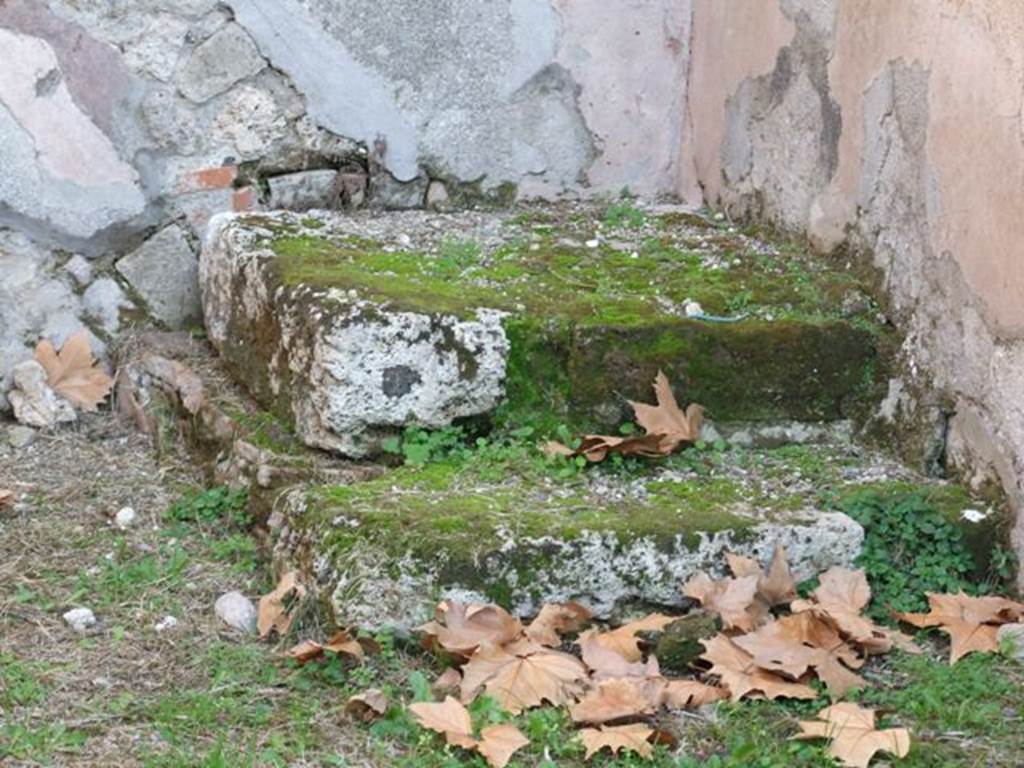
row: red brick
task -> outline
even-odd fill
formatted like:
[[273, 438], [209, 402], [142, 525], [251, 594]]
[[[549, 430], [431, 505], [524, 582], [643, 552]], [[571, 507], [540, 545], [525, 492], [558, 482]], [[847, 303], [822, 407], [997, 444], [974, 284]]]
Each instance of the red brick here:
[[231, 203], [232, 210], [236, 212], [253, 210], [256, 206], [256, 199], [255, 188], [248, 186], [237, 190], [233, 193]]
[[223, 166], [222, 167], [202, 169], [188, 173], [182, 178], [181, 187], [181, 192], [194, 192], [230, 188], [237, 178], [237, 166]]

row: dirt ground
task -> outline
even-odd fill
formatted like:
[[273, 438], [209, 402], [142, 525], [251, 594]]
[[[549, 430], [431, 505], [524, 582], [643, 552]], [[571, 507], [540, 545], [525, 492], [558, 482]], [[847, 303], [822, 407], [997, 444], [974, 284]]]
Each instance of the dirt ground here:
[[[282, 682], [284, 673], [271, 648], [228, 628], [215, 617], [213, 606], [218, 595], [236, 589], [254, 598], [267, 590], [256, 545], [250, 536], [167, 521], [165, 514], [174, 502], [201, 487], [202, 481], [183, 456], [165, 451], [158, 461], [148, 439], [106, 413], [54, 434], [41, 434], [28, 448], [9, 448], [3, 432], [12, 424], [0, 422], [0, 487], [16, 492], [16, 504], [0, 509], [0, 766], [54, 765], [69, 766], [323, 765], [348, 739], [337, 727], [339, 702], [322, 702], [319, 691], [303, 693]], [[84, 633], [75, 632], [61, 617], [68, 609], [84, 606], [94, 611], [98, 624]], [[121, 531], [112, 520], [124, 506], [136, 511], [135, 524]], [[169, 615], [178, 623], [161, 631], [155, 627]]]

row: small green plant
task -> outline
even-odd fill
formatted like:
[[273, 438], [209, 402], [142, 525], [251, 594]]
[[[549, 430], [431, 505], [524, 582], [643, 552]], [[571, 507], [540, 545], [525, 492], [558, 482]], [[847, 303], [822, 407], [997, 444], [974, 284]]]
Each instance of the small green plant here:
[[603, 222], [608, 228], [625, 228], [638, 229], [643, 227], [646, 222], [646, 214], [634, 205], [630, 199], [624, 199], [609, 206], [604, 213]]
[[479, 244], [471, 240], [459, 240], [447, 237], [441, 244], [438, 256], [434, 263], [434, 272], [439, 276], [456, 276], [466, 269], [479, 263], [482, 250]]
[[978, 591], [969, 578], [974, 566], [971, 556], [962, 543], [959, 531], [936, 510], [922, 493], [882, 494], [876, 491], [861, 491], [839, 502], [839, 508], [863, 526], [866, 534], [864, 548], [856, 564], [865, 570], [874, 594], [872, 613], [879, 618], [887, 617], [890, 609], [905, 612], [927, 610], [926, 592], [956, 593], [960, 590]]
[[175, 503], [166, 514], [168, 520], [206, 525], [217, 523], [225, 523], [235, 528], [244, 528], [249, 526], [251, 521], [248, 509], [248, 489], [233, 490], [225, 485], [186, 497]]

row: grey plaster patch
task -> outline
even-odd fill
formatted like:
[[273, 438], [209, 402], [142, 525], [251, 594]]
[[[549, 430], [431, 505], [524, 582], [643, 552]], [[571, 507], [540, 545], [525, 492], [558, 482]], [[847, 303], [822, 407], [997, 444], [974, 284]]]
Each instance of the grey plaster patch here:
[[721, 150], [722, 173], [729, 184], [728, 201], [738, 214], [760, 215], [792, 227], [804, 226], [815, 198], [825, 189], [838, 168], [839, 139], [842, 131], [842, 114], [831, 93], [828, 75], [831, 40], [821, 25], [828, 20], [820, 15], [826, 6], [809, 13], [812, 3], [794, 1], [789, 4], [797, 29], [793, 42], [779, 51], [773, 70], [765, 75], [743, 81], [726, 102], [726, 133]]
[[117, 262], [116, 268], [146, 306], [152, 316], [169, 328], [183, 328], [200, 321], [202, 316], [199, 300], [197, 258], [179, 225], [171, 225], [158, 232], [135, 251]]
[[222, 93], [238, 82], [259, 72], [267, 65], [249, 36], [238, 24], [228, 24], [203, 43], [197, 47], [177, 78], [177, 86], [185, 97], [196, 103], [202, 103]]
[[237, 20], [254, 36], [265, 56], [290, 76], [308, 100], [313, 117], [332, 132], [357, 138], [369, 146], [382, 139], [385, 144], [384, 165], [400, 182], [418, 178], [422, 165], [439, 174], [469, 181], [480, 180], [486, 190], [533, 175], [544, 175], [554, 189], [576, 186], [594, 157], [593, 142], [576, 102], [577, 88], [568, 72], [554, 63], [560, 22], [548, 0], [506, 0], [485, 5], [452, 4], [446, 0], [402, 0], [374, 5], [347, 0], [233, 0]]

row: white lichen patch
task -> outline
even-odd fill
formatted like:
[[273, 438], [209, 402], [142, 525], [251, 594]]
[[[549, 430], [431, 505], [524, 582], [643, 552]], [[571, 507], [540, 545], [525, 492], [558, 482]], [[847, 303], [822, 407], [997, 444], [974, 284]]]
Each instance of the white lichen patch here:
[[438, 598], [490, 602], [488, 594], [503, 594], [503, 605], [520, 616], [534, 615], [545, 602], [575, 600], [587, 606], [599, 617], [607, 618], [632, 605], [681, 606], [684, 601], [680, 586], [700, 569], [721, 576], [726, 551], [766, 561], [777, 544], [786, 547], [796, 577], [802, 581], [834, 565], [850, 566], [861, 550], [864, 534], [862, 527], [844, 514], [809, 510], [792, 515], [791, 522], [763, 523], [750, 528], [699, 535], [699, 542], [693, 547], [680, 534], [671, 545], [641, 537], [624, 544], [614, 532], [586, 531], [571, 540], [549, 537], [517, 539], [506, 530], [494, 549], [476, 560], [465, 584], [442, 578], [450, 557], [440, 550], [430, 559], [409, 554], [397, 559], [372, 546], [357, 546], [334, 555], [327, 583], [336, 620], [373, 629], [392, 628], [406, 630], [428, 619]]

